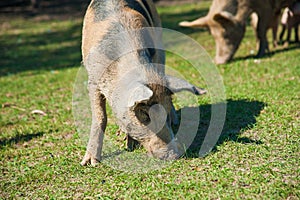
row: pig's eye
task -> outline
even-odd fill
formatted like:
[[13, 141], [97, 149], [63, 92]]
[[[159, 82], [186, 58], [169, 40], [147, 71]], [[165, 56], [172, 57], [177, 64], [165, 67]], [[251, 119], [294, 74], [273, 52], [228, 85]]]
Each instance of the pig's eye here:
[[149, 52], [151, 59], [153, 57], [156, 51], [154, 48], [148, 48], [148, 52]]

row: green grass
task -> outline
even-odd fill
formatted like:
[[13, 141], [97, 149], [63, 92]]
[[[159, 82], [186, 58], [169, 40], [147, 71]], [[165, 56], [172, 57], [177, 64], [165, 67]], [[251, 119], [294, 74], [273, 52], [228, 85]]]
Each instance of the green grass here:
[[[0, 38], [0, 106], [0, 149], [1, 155], [0, 198], [7, 199], [25, 198], [30, 199], [58, 199], [62, 198], [79, 199], [87, 198], [94, 199], [256, 199], [300, 199], [299, 179], [300, 175], [299, 163], [300, 149], [299, 105], [300, 95], [299, 91], [300, 69], [300, 48], [295, 43], [286, 48], [272, 49], [275, 53], [257, 61], [249, 55], [251, 50], [255, 50], [255, 40], [253, 30], [249, 27], [234, 60], [230, 63], [217, 67], [223, 78], [227, 97], [227, 114], [224, 128], [218, 144], [210, 154], [203, 158], [198, 158], [195, 153], [199, 150], [201, 136], [207, 129], [210, 118], [210, 109], [209, 96], [198, 99], [201, 112], [201, 119], [198, 134], [186, 156], [159, 170], [138, 174], [133, 174], [116, 170], [104, 164], [100, 164], [96, 168], [79, 166], [86, 147], [82, 142], [74, 124], [72, 113], [72, 95], [73, 85], [81, 60], [80, 48], [82, 19], [49, 20], [37, 22], [29, 19], [14, 17], [1, 25]], [[199, 14], [204, 15], [208, 8], [209, 1], [195, 4], [159, 8], [164, 26], [187, 34], [200, 43], [213, 58], [215, 50], [213, 38], [204, 30], [185, 29], [177, 27], [178, 21], [196, 18]], [[194, 83], [203, 83], [193, 76], [193, 72], [188, 63], [178, 60], [175, 55], [168, 54], [168, 63]], [[116, 136], [117, 126], [110, 120], [106, 134], [112, 138], [124, 138], [123, 134]], [[35, 109], [44, 111], [47, 115], [30, 114]], [[122, 147], [122, 139], [118, 144]]]

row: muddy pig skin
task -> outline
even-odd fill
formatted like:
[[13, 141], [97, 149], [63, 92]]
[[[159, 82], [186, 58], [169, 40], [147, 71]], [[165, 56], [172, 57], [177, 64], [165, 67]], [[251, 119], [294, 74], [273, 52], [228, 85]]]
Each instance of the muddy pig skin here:
[[83, 63], [88, 73], [88, 87], [92, 113], [92, 123], [86, 153], [81, 163], [83, 165], [91, 164], [96, 165], [101, 159], [104, 134], [107, 122], [106, 105], [107, 101], [117, 119], [117, 123], [121, 130], [127, 134], [128, 142], [128, 148], [132, 147], [134, 143], [140, 143], [147, 151], [149, 155], [161, 159], [177, 159], [180, 155], [180, 146], [174, 139], [171, 123], [175, 121], [174, 116], [175, 109], [172, 103], [171, 95], [175, 92], [186, 90], [198, 95], [205, 93], [205, 90], [196, 87], [183, 80], [170, 76], [165, 75], [165, 56], [164, 51], [156, 49], [162, 44], [161, 37], [161, 29], [156, 29], [152, 27], [161, 27], [160, 19], [154, 6], [152, 0], [92, 0], [86, 12], [83, 25], [82, 46]]

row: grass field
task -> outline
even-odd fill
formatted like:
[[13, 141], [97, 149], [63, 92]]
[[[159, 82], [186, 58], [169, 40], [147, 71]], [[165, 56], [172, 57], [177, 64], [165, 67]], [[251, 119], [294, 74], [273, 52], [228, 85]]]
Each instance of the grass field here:
[[[34, 20], [33, 18], [11, 17], [1, 22], [0, 31], [0, 116], [0, 150], [1, 154], [0, 199], [85, 199], [238, 199], [300, 199], [300, 171], [299, 167], [300, 147], [300, 105], [300, 49], [298, 44], [272, 49], [273, 53], [259, 60], [253, 58], [252, 53], [255, 49], [255, 38], [251, 28], [247, 26], [247, 32], [233, 61], [228, 64], [217, 66], [223, 80], [226, 91], [227, 113], [222, 134], [214, 150], [204, 158], [199, 158], [193, 153], [199, 150], [197, 137], [186, 155], [182, 158], [161, 169], [146, 173], [134, 174], [114, 169], [101, 162], [96, 168], [79, 166], [85, 151], [85, 147], [75, 127], [72, 112], [72, 92], [76, 74], [82, 63], [80, 54], [82, 17], [72, 17], [61, 20], [55, 19]], [[205, 2], [187, 5], [158, 7], [164, 27], [177, 30], [188, 35], [201, 44], [213, 58], [215, 50], [214, 41], [209, 33], [201, 29], [195, 30], [179, 28], [177, 24], [180, 20], [193, 19], [208, 12], [209, 2]], [[192, 82], [200, 83], [188, 63], [179, 61], [174, 55], [168, 54], [168, 65], [172, 66]], [[199, 135], [207, 129], [210, 117], [210, 97], [206, 96], [198, 99], [201, 112]], [[118, 128], [111, 120], [108, 126], [106, 135], [122, 140], [124, 135], [116, 136]], [[33, 110], [44, 111], [39, 114]], [[120, 149], [124, 148], [120, 141]]]

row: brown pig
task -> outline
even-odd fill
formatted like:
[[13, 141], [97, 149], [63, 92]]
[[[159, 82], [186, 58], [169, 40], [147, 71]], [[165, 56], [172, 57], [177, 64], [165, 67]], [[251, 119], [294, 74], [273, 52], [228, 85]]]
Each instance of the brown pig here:
[[225, 63], [231, 60], [239, 45], [244, 35], [247, 20], [251, 13], [254, 12], [258, 14], [257, 35], [259, 42], [259, 49], [256, 57], [262, 57], [268, 49], [268, 43], [266, 33], [270, 23], [270, 21], [278, 10], [289, 5], [296, 0], [269, 0], [265, 1], [259, 0], [213, 0], [212, 4], [207, 15], [191, 22], [187, 21], [180, 22], [179, 25], [185, 27], [208, 27], [215, 40], [216, 46], [216, 50], [215, 63], [220, 64]]

